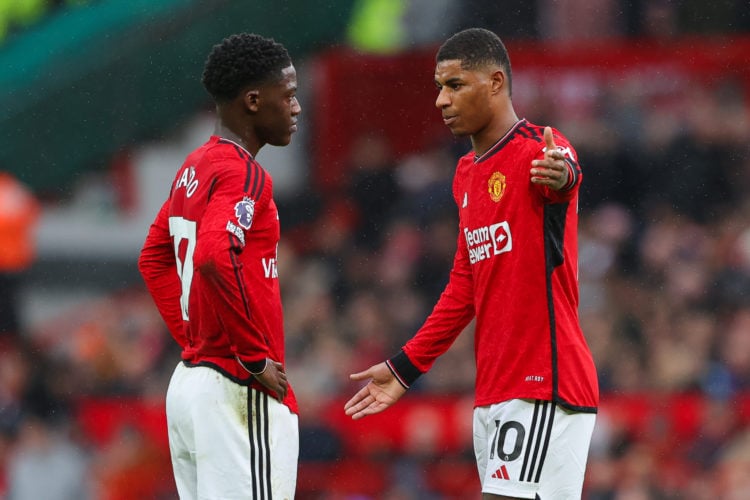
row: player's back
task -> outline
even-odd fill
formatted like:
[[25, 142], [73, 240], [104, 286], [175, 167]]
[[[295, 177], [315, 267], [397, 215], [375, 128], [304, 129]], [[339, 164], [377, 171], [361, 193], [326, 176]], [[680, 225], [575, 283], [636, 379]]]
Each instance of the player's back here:
[[[218, 165], [221, 157], [228, 156], [228, 152], [222, 150], [215, 141], [210, 140], [190, 153], [186, 158], [177, 173], [173, 182], [170, 197], [169, 217], [181, 217], [195, 222], [200, 226], [208, 202], [211, 196], [211, 186], [215, 185]], [[225, 167], [232, 164], [232, 162], [226, 162]]]
[[236, 360], [237, 356], [284, 359], [283, 318], [276, 263], [280, 229], [277, 209], [272, 197], [272, 179], [244, 148], [228, 140], [214, 136], [207, 143], [188, 155], [175, 177], [169, 204], [169, 225], [176, 252], [178, 272], [181, 276], [182, 290], [181, 302], [186, 343], [183, 347], [183, 360], [195, 364], [209, 364], [235, 379], [249, 379], [249, 375]]

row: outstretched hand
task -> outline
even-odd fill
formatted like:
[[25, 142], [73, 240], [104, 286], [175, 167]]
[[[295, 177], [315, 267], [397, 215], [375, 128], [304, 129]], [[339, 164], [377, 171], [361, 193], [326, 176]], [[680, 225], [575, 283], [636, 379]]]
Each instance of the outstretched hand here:
[[395, 403], [406, 391], [389, 369], [385, 362], [373, 366], [364, 371], [350, 375], [351, 380], [357, 381], [370, 379], [368, 383], [351, 398], [345, 405], [345, 414], [350, 416], [355, 420], [363, 417], [381, 412]]
[[556, 191], [561, 189], [567, 185], [570, 173], [567, 165], [565, 161], [563, 152], [558, 149], [554, 141], [552, 131], [550, 127], [545, 127], [544, 132], [544, 137], [546, 146], [544, 154], [544, 159], [532, 161], [531, 176], [531, 182], [536, 184], [545, 185]]
[[266, 362], [266, 366], [263, 372], [252, 375], [265, 387], [276, 393], [278, 401], [282, 403], [285, 398], [288, 390], [288, 381], [282, 363], [273, 360], [269, 358]]

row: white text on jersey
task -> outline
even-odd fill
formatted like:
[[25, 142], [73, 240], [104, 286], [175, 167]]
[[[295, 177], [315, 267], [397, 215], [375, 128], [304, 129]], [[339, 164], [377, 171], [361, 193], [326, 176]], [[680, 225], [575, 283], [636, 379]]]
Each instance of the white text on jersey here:
[[226, 230], [237, 237], [244, 248], [245, 245], [245, 238], [244, 233], [241, 228], [235, 225], [232, 221], [228, 221], [226, 226]]
[[199, 182], [195, 177], [195, 169], [192, 165], [183, 170], [182, 174], [175, 184], [175, 190], [176, 190], [182, 187], [186, 187], [186, 193], [187, 197], [191, 197], [194, 193], [198, 186]]
[[499, 254], [512, 251], [512, 237], [508, 222], [504, 222], [498, 223], [472, 230], [464, 227], [464, 233], [469, 254], [470, 263], [473, 264]]
[[262, 264], [264, 269], [264, 273], [266, 278], [278, 278], [277, 262], [276, 258], [271, 258], [267, 259], [262, 257]]

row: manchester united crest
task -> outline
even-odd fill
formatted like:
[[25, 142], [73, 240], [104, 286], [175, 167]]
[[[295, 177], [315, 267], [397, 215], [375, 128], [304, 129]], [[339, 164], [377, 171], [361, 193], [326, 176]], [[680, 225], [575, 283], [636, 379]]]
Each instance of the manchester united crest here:
[[491, 199], [495, 202], [499, 202], [503, 195], [505, 191], [506, 187], [506, 178], [502, 173], [498, 172], [494, 172], [491, 176], [488, 181], [488, 189]]

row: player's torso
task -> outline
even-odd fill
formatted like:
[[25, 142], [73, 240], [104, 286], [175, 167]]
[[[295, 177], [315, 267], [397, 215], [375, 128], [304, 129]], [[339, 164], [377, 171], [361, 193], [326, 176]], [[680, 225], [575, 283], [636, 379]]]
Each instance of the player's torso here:
[[531, 161], [538, 155], [543, 145], [538, 140], [515, 133], [510, 135], [505, 143], [477, 161], [470, 154], [459, 161], [454, 191], [458, 207], [462, 237], [460, 242], [466, 246], [473, 277], [476, 318], [475, 344], [477, 361], [477, 401], [481, 404], [506, 398], [523, 397], [549, 399], [551, 395], [552, 369], [549, 304], [547, 292], [548, 282], [545, 263], [544, 200], [530, 180]]
[[[248, 274], [260, 286], [271, 288], [277, 287], [278, 272], [276, 263], [278, 243], [280, 239], [280, 226], [278, 210], [272, 196], [263, 204], [247, 195], [240, 200], [227, 200], [234, 209], [227, 212], [233, 216], [211, 224], [222, 230], [233, 234], [244, 244], [240, 256]], [[204, 219], [209, 201], [214, 195], [216, 186], [222, 177], [228, 177], [228, 169], [234, 169], [239, 171], [238, 177], [245, 175], [246, 165], [236, 160], [223, 162], [207, 161], [204, 155], [205, 151], [200, 149], [187, 158], [174, 180], [170, 206], [170, 217], [178, 216], [196, 222], [196, 228], [199, 235], [203, 224], [209, 222]], [[264, 172], [264, 189], [271, 191], [271, 177]]]
[[[242, 273], [241, 282], [246, 283], [250, 293], [236, 299], [248, 301], [251, 313], [269, 334], [283, 331], [277, 261], [277, 252], [280, 235], [280, 225], [277, 207], [272, 196], [267, 195], [258, 200], [240, 194], [232, 198], [223, 199], [217, 186], [228, 179], [244, 179], [250, 177], [245, 190], [252, 192], [256, 177], [263, 175], [264, 189], [270, 192], [272, 188], [270, 177], [256, 164], [257, 176], [247, 176], [247, 161], [235, 159], [232, 153], [226, 154], [226, 161], [215, 150], [207, 154], [207, 148], [222, 148], [214, 144], [204, 146], [188, 156], [175, 178], [170, 201], [170, 227], [173, 219], [183, 219], [194, 222], [196, 239], [206, 230], [218, 231], [229, 239], [231, 233], [242, 243], [242, 251], [231, 256], [238, 261], [235, 272]], [[191, 319], [186, 327], [190, 330], [190, 338], [201, 337], [205, 344], [221, 343], [221, 330], [228, 326], [213, 313], [212, 294], [205, 293], [200, 277], [194, 275], [190, 292]], [[182, 241], [176, 248], [176, 254], [179, 260], [186, 264], [189, 242]], [[207, 210], [210, 201], [220, 205], [219, 209]]]
[[[531, 295], [543, 289], [545, 282], [543, 223], [544, 201], [530, 181], [531, 162], [538, 148], [537, 144], [521, 139], [512, 139], [494, 154], [476, 162], [470, 154], [461, 159], [458, 169], [455, 193], [458, 204], [462, 244], [466, 246], [475, 286], [475, 304], [479, 321], [484, 321], [483, 310], [493, 304], [508, 303], [521, 295]], [[504, 307], [497, 319], [511, 319], [512, 310]]]

